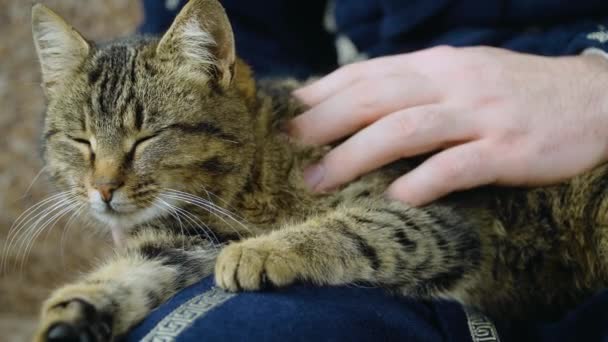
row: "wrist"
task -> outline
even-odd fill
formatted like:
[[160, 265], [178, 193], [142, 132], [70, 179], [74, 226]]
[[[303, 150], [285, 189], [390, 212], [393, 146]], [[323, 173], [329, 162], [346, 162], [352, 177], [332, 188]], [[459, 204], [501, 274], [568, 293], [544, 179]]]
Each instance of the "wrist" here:
[[608, 161], [608, 53], [598, 48], [589, 48], [582, 52], [580, 57], [589, 70], [589, 87], [588, 92], [589, 96], [589, 104], [584, 110], [594, 111], [599, 122], [600, 134], [600, 139], [603, 139], [605, 146], [603, 157], [604, 162]]
[[592, 59], [590, 60], [595, 60], [599, 63], [601, 63], [602, 58], [606, 64], [607, 62], [608, 64], [608, 52], [605, 51], [601, 49], [593, 47], [584, 50], [581, 54], [584, 57]]
[[[588, 48], [581, 53], [580, 58], [586, 62], [589, 66], [596, 69], [598, 73], [598, 77], [603, 80], [602, 88], [606, 89], [607, 82], [605, 83], [608, 79], [608, 52], [597, 48]], [[604, 94], [608, 99], [608, 92], [605, 91]]]

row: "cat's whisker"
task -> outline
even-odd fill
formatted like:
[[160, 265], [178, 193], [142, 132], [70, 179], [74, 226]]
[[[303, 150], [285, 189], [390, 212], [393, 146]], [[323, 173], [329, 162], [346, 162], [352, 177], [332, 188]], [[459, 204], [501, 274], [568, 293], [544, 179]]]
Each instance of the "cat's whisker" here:
[[185, 209], [176, 207], [176, 209], [184, 213], [186, 216], [191, 218], [191, 220], [195, 220], [195, 222], [199, 222], [200, 224], [196, 224], [196, 227], [203, 231], [206, 235], [208, 239], [214, 247], [220, 246], [222, 244], [221, 243], [218, 238], [215, 234], [212, 229], [209, 228], [209, 226], [199, 219], [193, 214], [189, 212]]
[[206, 200], [198, 196], [185, 192], [173, 189], [166, 189], [172, 192], [196, 199], [204, 201], [213, 206], [218, 210], [220, 210], [227, 214], [229, 214], [247, 223], [247, 220], [236, 213], [218, 205], [211, 200], [210, 195], [212, 195], [221, 201], [225, 204], [228, 205], [226, 201], [220, 198], [220, 197], [209, 191], [203, 186], [201, 185], [203, 189], [207, 194], [208, 200]]
[[191, 213], [185, 209], [174, 206], [164, 200], [163, 203], [164, 203], [183, 215], [194, 227], [202, 231], [205, 235], [207, 239], [211, 242], [212, 246], [216, 247], [220, 245], [219, 239], [217, 237], [209, 227], [195, 215]]
[[351, 283], [346, 284], [346, 287], [358, 288], [365, 289], [372, 289], [379, 288], [379, 286], [376, 286], [372, 284], [366, 285], [362, 283], [353, 282]]
[[61, 219], [80, 206], [80, 204], [72, 202], [64, 207], [62, 211], [54, 215], [54, 217], [50, 218], [38, 228], [36, 232], [32, 236], [31, 242], [25, 251], [24, 256], [22, 263], [25, 263], [33, 247], [35, 242], [44, 231], [46, 231], [47, 235], [53, 230], [56, 225]]
[[180, 213], [174, 209], [176, 208], [174, 207], [165, 201], [160, 197], [156, 195], [156, 200], [162, 205], [166, 206], [166, 208], [162, 206], [160, 206], [155, 203], [153, 203], [156, 207], [160, 209], [170, 213], [170, 215], [177, 219], [180, 226], [180, 230], [182, 235], [184, 235], [184, 228], [182, 222], [180, 218]]
[[209, 197], [209, 202], [215, 204], [211, 198], [210, 196], [212, 196], [221, 202], [223, 202], [221, 203], [227, 207], [219, 207], [221, 208], [232, 214], [246, 223], [248, 221], [244, 218], [235, 213], [236, 208], [232, 207], [228, 202], [209, 190], [204, 186], [201, 183], [201, 186], [207, 195], [208, 199]]
[[[9, 245], [15, 237], [19, 236], [19, 234], [26, 234], [32, 227], [37, 225], [40, 221], [56, 210], [60, 209], [67, 203], [73, 200], [71, 197], [66, 197], [50, 205], [50, 207], [45, 207], [26, 220], [19, 223], [19, 228], [14, 231], [13, 235], [9, 241]], [[32, 222], [34, 223], [32, 226]]]
[[33, 179], [29, 185], [26, 189], [24, 193], [19, 199], [23, 199], [23, 198], [27, 197], [27, 196], [35, 183], [46, 169], [49, 167], [47, 166], [43, 166], [40, 171], [35, 175]]
[[73, 204], [70, 206], [65, 208], [60, 212], [56, 214], [51, 218], [46, 221], [43, 225], [36, 229], [34, 233], [23, 251], [23, 256], [21, 259], [21, 264], [20, 268], [22, 272], [31, 252], [36, 241], [43, 232], [50, 233], [58, 222], [66, 215], [75, 208], [78, 206]]
[[243, 227], [246, 231], [251, 232], [249, 228], [241, 220], [243, 219], [238, 216], [236, 218], [234, 214], [224, 208], [219, 206], [216, 204], [210, 201], [209, 205], [215, 210], [223, 214], [237, 223]]
[[[165, 195], [171, 196], [175, 196], [176, 199], [180, 199], [184, 201], [189, 202], [193, 204], [197, 203], [205, 207], [208, 211], [216, 216], [216, 217], [221, 218], [220, 216], [216, 214], [218, 212], [240, 225], [243, 229], [249, 233], [252, 231], [242, 222], [233, 216], [237, 215], [223, 208], [218, 206], [212, 202], [206, 200], [197, 196], [183, 192], [179, 192], [175, 190], [169, 189], [169, 192]], [[227, 222], [223, 218], [222, 221]]]
[[32, 213], [26, 220], [22, 220], [17, 226], [12, 235], [13, 238], [21, 234], [24, 234], [23, 230], [29, 230], [32, 226], [37, 224], [51, 213], [59, 209], [63, 206], [75, 200], [70, 196], [66, 194], [65, 198], [61, 198], [51, 204], [47, 206], [38, 208], [39, 210]]
[[224, 217], [226, 217], [237, 223], [243, 227], [245, 231], [249, 232], [249, 228], [233, 217], [226, 213], [216, 208], [212, 205], [206, 202], [201, 202], [200, 200], [196, 200], [192, 198], [186, 198], [178, 196], [173, 195], [172, 199], [176, 199], [188, 203], [197, 207], [203, 209], [214, 216], [218, 218], [234, 231], [241, 239], [243, 237], [238, 230], [239, 229], [235, 229], [233, 225], [227, 221]]
[[15, 230], [16, 230], [21, 223], [29, 217], [36, 212], [36, 210], [43, 206], [49, 202], [54, 201], [60, 198], [60, 197], [64, 197], [69, 196], [69, 191], [63, 191], [50, 196], [42, 200], [31, 206], [18, 216], [9, 230], [9, 235]]
[[174, 194], [164, 194], [167, 198], [175, 200], [179, 200], [195, 206], [199, 208], [203, 209], [208, 212], [217, 217], [221, 220], [234, 231], [240, 237], [242, 237], [238, 231], [229, 223], [221, 216], [218, 215], [214, 212], [212, 207], [205, 203], [197, 203], [192, 200], [193, 199], [183, 198]]
[[[7, 237], [7, 242], [5, 245], [0, 269], [4, 271], [7, 265], [8, 259], [8, 255], [13, 248], [13, 244], [17, 242], [22, 234], [28, 231], [28, 224], [33, 221], [60, 207], [68, 201], [70, 200], [70, 194], [66, 191], [51, 196], [39, 202], [31, 207], [19, 216], [13, 225], [9, 230]], [[51, 202], [50, 207], [46, 206]], [[54, 202], [58, 200], [60, 202]]]
[[67, 214], [73, 209], [79, 205], [74, 198], [72, 201], [63, 205], [57, 212], [50, 217], [43, 221], [38, 221], [27, 231], [32, 232], [26, 236], [30, 237], [24, 240], [21, 244], [26, 246], [22, 249], [17, 256], [18, 259], [21, 259], [20, 266], [21, 272], [25, 264], [28, 256], [35, 242], [42, 232], [48, 228], [52, 229], [61, 218]]
[[237, 141], [224, 138], [220, 138], [218, 139], [224, 141], [234, 144], [239, 144], [239, 142]]
[[[198, 228], [205, 234], [207, 239], [213, 243], [213, 238], [217, 239], [213, 233], [206, 224], [201, 221], [195, 216], [190, 213], [186, 210], [173, 205], [159, 198], [162, 202], [173, 210], [179, 213], [185, 217], [189, 222], [193, 224], [194, 228]], [[204, 227], [203, 227], [198, 223], [196, 221], [200, 222]], [[213, 237], [210, 236], [209, 233], [213, 234]]]
[[79, 217], [83, 210], [87, 205], [85, 202], [78, 207], [76, 208], [66, 223], [66, 224], [61, 235], [60, 244], [60, 255], [62, 262], [62, 264], [65, 264], [65, 247], [64, 249], [66, 239], [68, 235], [68, 233], [73, 225], [73, 224]]
[[15, 230], [28, 219], [31, 215], [35, 214], [37, 210], [42, 208], [50, 202], [55, 202], [73, 196], [73, 187], [66, 190], [59, 192], [41, 200], [28, 208], [16, 218], [13, 224], [9, 230], [9, 233]]
[[236, 228], [227, 221], [224, 217], [225, 216], [241, 225], [247, 232], [250, 232], [250, 229], [233, 217], [223, 212], [219, 211], [223, 216], [218, 215], [218, 210], [213, 206], [208, 203], [204, 200], [185, 197], [180, 195], [172, 194], [164, 194], [169, 198], [183, 201], [185, 202], [206, 210], [208, 212], [218, 218], [222, 221], [229, 227], [241, 238], [243, 237]]
[[[157, 195], [156, 199], [161, 202], [159, 203], [166, 205], [168, 208], [167, 212], [168, 211], [171, 216], [172, 216], [177, 220], [180, 227], [180, 231], [183, 236], [184, 234], [184, 229], [179, 213], [176, 212], [171, 205], [163, 200], [159, 197]], [[158, 208], [160, 207], [153, 202], [151, 203]], [[184, 248], [183, 243], [182, 241], [182, 248]]]

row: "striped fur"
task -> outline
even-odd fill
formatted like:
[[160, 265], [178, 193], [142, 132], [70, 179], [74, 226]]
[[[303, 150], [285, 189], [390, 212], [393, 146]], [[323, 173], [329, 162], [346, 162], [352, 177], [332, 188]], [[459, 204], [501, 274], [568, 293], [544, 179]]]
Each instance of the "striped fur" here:
[[[385, 199], [382, 192], [391, 181], [416, 165], [417, 161], [402, 161], [378, 170], [330, 194], [310, 194], [301, 181], [301, 168], [323, 155], [327, 148], [302, 146], [280, 133], [281, 124], [304, 109], [288, 95], [298, 84], [293, 81], [262, 81], [256, 85], [246, 64], [234, 58], [231, 29], [220, 5], [214, 0], [191, 0], [164, 38], [134, 38], [103, 45], [88, 43], [89, 53], [53, 82], [47, 84], [48, 105], [44, 135], [44, 154], [49, 173], [60, 188], [73, 187], [76, 199], [90, 205], [90, 216], [112, 231], [121, 246], [114, 257], [89, 275], [56, 291], [44, 305], [37, 340], [60, 336], [84, 336], [96, 341], [109, 341], [121, 335], [174, 293], [215, 271], [217, 285], [231, 291], [254, 290], [305, 281], [324, 286], [364, 282], [399, 294], [423, 298], [446, 298], [479, 308], [493, 316], [522, 318], [557, 315], [608, 284], [608, 239], [605, 190], [608, 182], [606, 165], [557, 186], [531, 189], [485, 188], [456, 194], [424, 208], [413, 208]], [[65, 23], [53, 25], [45, 21], [61, 20], [44, 7], [34, 7], [34, 33], [43, 21], [45, 44], [53, 44], [48, 27], [65, 27]], [[95, 183], [115, 184], [111, 213], [99, 199]], [[184, 51], [180, 38], [195, 28], [207, 29], [204, 34], [188, 34]], [[206, 49], [202, 62], [192, 57], [193, 48]], [[48, 56], [39, 52], [44, 74]], [[213, 22], [214, 31], [200, 22]]]

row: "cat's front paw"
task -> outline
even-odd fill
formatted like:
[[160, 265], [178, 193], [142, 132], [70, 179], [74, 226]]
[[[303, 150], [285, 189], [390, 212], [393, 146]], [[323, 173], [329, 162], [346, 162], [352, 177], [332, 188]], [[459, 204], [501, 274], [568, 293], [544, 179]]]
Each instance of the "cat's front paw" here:
[[103, 342], [112, 340], [112, 319], [111, 315], [100, 310], [97, 295], [90, 296], [91, 289], [81, 286], [79, 287], [68, 287], [60, 290], [48, 300], [44, 304], [38, 331], [35, 338], [36, 342], [79, 342]]
[[262, 238], [255, 238], [232, 244], [224, 248], [217, 258], [215, 269], [215, 279], [218, 286], [233, 292], [245, 290], [259, 290], [271, 287], [281, 287], [293, 283], [301, 272], [298, 271], [298, 257], [279, 241], [266, 237]]

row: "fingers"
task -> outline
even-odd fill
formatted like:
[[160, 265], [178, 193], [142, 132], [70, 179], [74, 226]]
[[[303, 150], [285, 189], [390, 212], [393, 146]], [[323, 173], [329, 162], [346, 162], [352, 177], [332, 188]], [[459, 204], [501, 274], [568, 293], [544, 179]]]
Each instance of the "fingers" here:
[[470, 140], [474, 135], [473, 127], [465, 115], [458, 115], [444, 107], [428, 105], [394, 113], [383, 118], [359, 132], [328, 153], [318, 165], [308, 168], [304, 174], [305, 179], [311, 189], [318, 191], [330, 189], [352, 180], [365, 173], [399, 159], [435, 150], [455, 141]]
[[315, 106], [345, 88], [357, 81], [368, 78], [382, 78], [388, 75], [415, 73], [425, 74], [441, 68], [445, 63], [446, 57], [450, 57], [453, 48], [442, 46], [432, 48], [404, 54], [382, 57], [355, 63], [344, 66], [338, 69], [326, 76], [314, 82], [295, 91], [294, 95], [302, 101], [310, 106]]
[[437, 92], [431, 88], [430, 83], [421, 76], [413, 74], [409, 77], [397, 76], [388, 76], [358, 81], [319, 103], [303, 114], [292, 120], [288, 125], [288, 130], [290, 135], [307, 144], [326, 144], [353, 133], [386, 115], [395, 111], [433, 102], [437, 96]]
[[362, 78], [366, 74], [369, 64], [373, 61], [366, 61], [350, 64], [342, 67], [336, 70], [324, 77], [310, 84], [295, 91], [293, 95], [310, 106], [315, 106], [340, 90], [345, 88]]
[[415, 206], [423, 205], [454, 191], [469, 189], [478, 186], [494, 183], [496, 179], [496, 169], [488, 143], [483, 140], [473, 142], [456, 146], [445, 150], [433, 156], [413, 170], [395, 181], [387, 191], [388, 196]]

